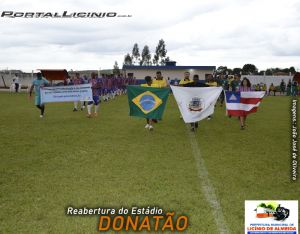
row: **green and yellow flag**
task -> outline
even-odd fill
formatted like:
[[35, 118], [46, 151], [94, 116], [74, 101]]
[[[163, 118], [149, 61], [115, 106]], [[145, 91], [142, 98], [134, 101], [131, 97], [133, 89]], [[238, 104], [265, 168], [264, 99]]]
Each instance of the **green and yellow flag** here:
[[157, 119], [161, 119], [164, 111], [165, 107], [169, 94], [170, 88], [155, 88], [151, 87], [133, 86], [127, 86], [128, 99], [130, 110], [130, 116], [134, 116], [146, 118]]

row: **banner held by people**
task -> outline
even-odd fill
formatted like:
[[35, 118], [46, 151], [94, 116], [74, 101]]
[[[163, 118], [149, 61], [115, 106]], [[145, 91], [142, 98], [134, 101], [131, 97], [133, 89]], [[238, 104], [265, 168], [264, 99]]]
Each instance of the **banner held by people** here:
[[93, 99], [91, 84], [82, 84], [80, 85], [60, 86], [45, 87], [41, 87], [40, 91], [41, 93], [41, 103], [59, 102], [63, 102], [84, 101], [92, 101]]
[[150, 87], [132, 86], [128, 86], [127, 89], [128, 95], [128, 99], [130, 110], [130, 116], [135, 116], [144, 118], [157, 119], [161, 119], [164, 111], [169, 94], [170, 88], [156, 88]]
[[257, 91], [243, 92], [239, 92], [225, 91], [226, 102], [226, 106], [227, 114], [230, 116], [245, 116], [251, 113], [253, 113], [257, 111], [258, 106], [259, 106], [261, 101], [265, 94], [265, 91]]
[[214, 113], [214, 107], [220, 94], [222, 91], [222, 87], [181, 87], [171, 86], [171, 88], [177, 103], [182, 116], [185, 123], [192, 123], [197, 122], [206, 118]]

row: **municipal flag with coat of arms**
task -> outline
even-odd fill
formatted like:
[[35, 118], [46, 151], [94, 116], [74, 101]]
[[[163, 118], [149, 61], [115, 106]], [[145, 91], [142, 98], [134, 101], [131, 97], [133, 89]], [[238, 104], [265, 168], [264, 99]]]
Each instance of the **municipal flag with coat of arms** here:
[[214, 107], [222, 91], [222, 87], [185, 87], [171, 86], [171, 88], [177, 103], [182, 116], [185, 123], [190, 123], [197, 122], [206, 118], [214, 113]]
[[164, 111], [169, 94], [170, 88], [160, 88], [136, 86], [129, 85], [131, 86], [127, 86], [127, 92], [130, 111], [130, 116], [134, 116], [153, 119], [161, 119]]

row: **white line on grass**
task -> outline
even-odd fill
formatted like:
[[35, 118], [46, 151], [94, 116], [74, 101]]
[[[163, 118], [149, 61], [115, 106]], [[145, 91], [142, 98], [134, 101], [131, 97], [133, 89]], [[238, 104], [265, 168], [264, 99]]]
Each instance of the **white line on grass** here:
[[200, 151], [200, 149], [194, 133], [190, 131], [189, 126], [190, 125], [186, 125], [189, 136], [193, 154], [194, 158], [196, 162], [197, 169], [199, 181], [200, 181], [200, 185], [204, 194], [205, 198], [209, 204], [211, 208], [214, 219], [218, 229], [219, 233], [224, 234], [230, 233], [230, 232], [225, 221], [221, 206], [216, 195], [215, 190], [210, 181], [208, 172], [205, 166], [205, 163]]

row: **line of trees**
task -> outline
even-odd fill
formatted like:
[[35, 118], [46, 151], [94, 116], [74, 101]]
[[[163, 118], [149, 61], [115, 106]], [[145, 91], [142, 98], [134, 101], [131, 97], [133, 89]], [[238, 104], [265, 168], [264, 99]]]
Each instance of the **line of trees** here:
[[161, 66], [165, 65], [167, 61], [170, 61], [170, 59], [167, 55], [167, 51], [165, 41], [162, 39], [160, 39], [154, 53], [152, 58], [151, 52], [148, 45], [144, 45], [142, 52], [140, 53], [139, 47], [137, 43], [135, 43], [133, 47], [132, 52], [125, 55], [123, 65], [132, 65], [149, 66], [154, 65], [158, 66], [161, 65]]
[[278, 68], [269, 68], [265, 70], [261, 70], [259, 71], [257, 67], [253, 64], [246, 64], [241, 68], [232, 68], [234, 69], [229, 68], [226, 66], [220, 66], [216, 69], [216, 73], [226, 75], [226, 74], [231, 75], [239, 74], [246, 75], [275, 75], [279, 73], [283, 73], [287, 74], [291, 73], [292, 75], [296, 73], [296, 71], [294, 67], [286, 68], [282, 69]]

